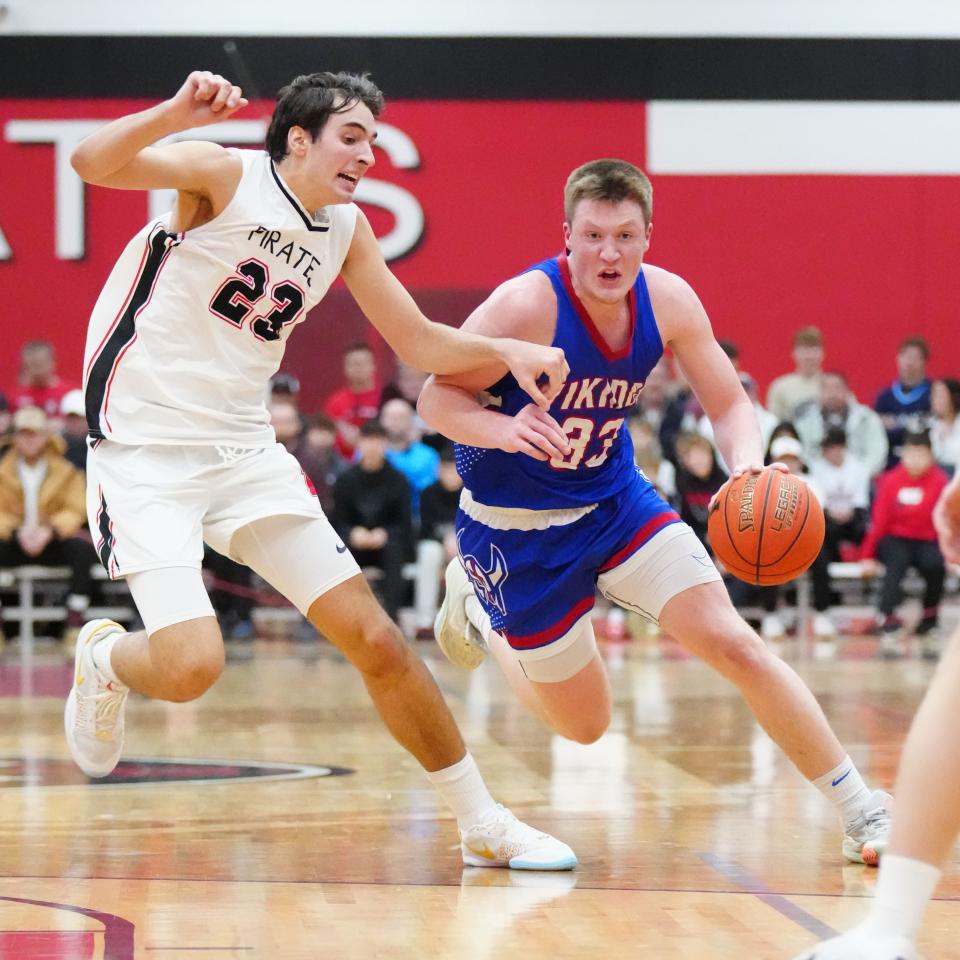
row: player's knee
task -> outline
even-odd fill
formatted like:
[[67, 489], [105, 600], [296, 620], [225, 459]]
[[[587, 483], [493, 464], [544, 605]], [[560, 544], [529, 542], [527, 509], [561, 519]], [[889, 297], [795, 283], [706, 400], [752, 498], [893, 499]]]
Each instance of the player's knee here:
[[721, 660], [720, 671], [730, 677], [744, 679], [766, 672], [770, 661], [773, 656], [759, 636], [744, 623], [736, 629], [724, 631], [715, 638], [711, 638], [710, 645], [718, 653]]
[[197, 698], [209, 689], [222, 674], [225, 664], [225, 656], [221, 633], [214, 618], [204, 618], [161, 629], [150, 636], [151, 655], [162, 677], [163, 698], [175, 702], [186, 702]]
[[355, 666], [365, 675], [373, 677], [381, 677], [400, 672], [406, 669], [412, 654], [398, 627], [384, 615], [367, 626], [364, 630], [354, 656], [350, 658]]
[[577, 719], [576, 723], [561, 733], [565, 738], [583, 745], [589, 745], [598, 741], [608, 729], [611, 718], [609, 707], [606, 712], [599, 711]]

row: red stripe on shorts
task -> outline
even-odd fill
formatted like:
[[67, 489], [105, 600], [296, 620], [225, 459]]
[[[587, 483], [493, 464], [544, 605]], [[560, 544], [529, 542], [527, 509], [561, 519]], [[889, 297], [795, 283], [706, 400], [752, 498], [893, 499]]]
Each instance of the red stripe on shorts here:
[[505, 634], [511, 647], [515, 649], [531, 649], [547, 645], [563, 634], [594, 605], [594, 594], [580, 600], [561, 620], [546, 629], [533, 634], [523, 635]]
[[655, 516], [643, 526], [625, 546], [606, 561], [599, 569], [600, 573], [606, 572], [622, 563], [628, 557], [642, 546], [666, 525], [680, 520], [679, 516], [675, 511], [667, 510]]

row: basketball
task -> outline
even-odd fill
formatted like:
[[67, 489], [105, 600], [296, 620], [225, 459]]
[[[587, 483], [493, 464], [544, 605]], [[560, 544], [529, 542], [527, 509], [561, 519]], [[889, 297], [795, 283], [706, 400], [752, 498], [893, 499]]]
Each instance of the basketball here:
[[767, 467], [759, 474], [744, 474], [725, 483], [718, 493], [708, 517], [708, 540], [717, 560], [734, 576], [753, 585], [770, 586], [787, 582], [802, 574], [813, 562], [822, 547], [825, 525], [821, 506], [804, 481], [797, 476]]

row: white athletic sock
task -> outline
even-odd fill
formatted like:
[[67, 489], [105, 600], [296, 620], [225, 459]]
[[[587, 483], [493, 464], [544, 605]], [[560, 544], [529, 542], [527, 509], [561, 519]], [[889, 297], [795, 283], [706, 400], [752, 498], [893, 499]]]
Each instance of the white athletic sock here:
[[861, 815], [864, 806], [868, 800], [871, 792], [867, 787], [852, 760], [847, 754], [836, 767], [812, 782], [827, 799], [837, 807], [844, 825], [851, 823]]
[[488, 791], [472, 755], [468, 751], [460, 762], [441, 770], [426, 774], [452, 812], [456, 815], [460, 829], [464, 830], [477, 824], [491, 811], [496, 807], [496, 803]]
[[907, 857], [886, 853], [881, 861], [875, 895], [868, 916], [855, 930], [866, 938], [903, 937], [914, 940], [926, 908], [942, 872], [938, 868], [928, 863]]
[[490, 643], [490, 636], [493, 630], [489, 617], [484, 610], [478, 599], [475, 595], [467, 596], [465, 603], [465, 608], [468, 620], [480, 633], [489, 648]]
[[124, 686], [115, 673], [112, 667], [111, 656], [115, 643], [123, 634], [115, 632], [95, 642], [91, 653], [94, 664], [100, 673], [111, 683]]

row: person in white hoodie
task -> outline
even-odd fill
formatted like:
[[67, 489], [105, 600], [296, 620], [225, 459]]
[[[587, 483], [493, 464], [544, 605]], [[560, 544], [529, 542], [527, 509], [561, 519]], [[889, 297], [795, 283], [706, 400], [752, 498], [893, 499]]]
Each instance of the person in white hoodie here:
[[806, 458], [810, 462], [819, 455], [825, 434], [830, 427], [842, 427], [846, 433], [849, 452], [864, 464], [869, 477], [874, 477], [885, 468], [887, 460], [888, 440], [882, 421], [876, 412], [858, 402], [849, 388], [845, 375], [837, 370], [823, 373], [821, 383], [820, 404], [806, 406], [793, 421], [803, 444]]
[[829, 564], [840, 559], [840, 545], [844, 542], [859, 544], [865, 534], [868, 518], [870, 478], [864, 465], [848, 448], [848, 437], [842, 427], [830, 427], [823, 438], [821, 454], [812, 460], [809, 470], [808, 482], [823, 507], [825, 519], [825, 534], [823, 546], [811, 569], [815, 611], [813, 626], [817, 639], [831, 639], [836, 633], [835, 627], [827, 612], [830, 605], [831, 593], [829, 574]]

